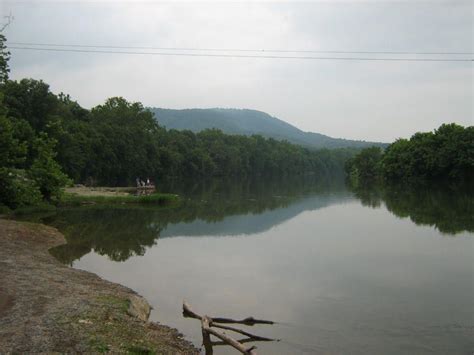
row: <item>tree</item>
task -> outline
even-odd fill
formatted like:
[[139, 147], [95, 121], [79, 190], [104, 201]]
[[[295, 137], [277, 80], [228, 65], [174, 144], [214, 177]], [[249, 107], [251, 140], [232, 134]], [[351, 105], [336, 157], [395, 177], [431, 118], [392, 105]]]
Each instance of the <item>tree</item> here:
[[61, 195], [61, 188], [70, 182], [67, 176], [61, 171], [61, 167], [54, 159], [55, 155], [54, 148], [56, 144], [56, 141], [49, 139], [45, 133], [41, 133], [35, 142], [35, 148], [37, 152], [36, 157], [30, 169], [29, 174], [32, 179], [36, 182], [44, 198], [48, 201], [56, 201], [60, 199]]
[[370, 147], [362, 150], [349, 161], [346, 164], [346, 170], [349, 175], [351, 180], [354, 185], [369, 183], [373, 182], [380, 177], [382, 155], [383, 153], [380, 147]]
[[7, 48], [6, 43], [6, 37], [2, 34], [0, 32], [0, 85], [2, 85], [8, 80], [9, 76], [10, 68], [9, 70], [8, 62], [10, 58], [10, 53]]

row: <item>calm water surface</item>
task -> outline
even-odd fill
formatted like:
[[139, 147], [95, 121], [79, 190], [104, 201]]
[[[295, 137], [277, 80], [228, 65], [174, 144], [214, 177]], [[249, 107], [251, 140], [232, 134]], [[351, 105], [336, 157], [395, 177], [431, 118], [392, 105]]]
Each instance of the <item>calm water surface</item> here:
[[[146, 297], [153, 306], [152, 319], [177, 328], [197, 346], [201, 345], [200, 322], [181, 317], [182, 300], [187, 300], [199, 313], [240, 318], [247, 316], [273, 320], [279, 323], [249, 328], [257, 334], [282, 340], [278, 342], [257, 343], [259, 354], [297, 354], [301, 353], [332, 354], [472, 354], [474, 347], [474, 247], [473, 196], [465, 191], [428, 189], [373, 189], [349, 191], [341, 184], [323, 184], [305, 179], [293, 181], [214, 182], [168, 186], [166, 191], [175, 191], [186, 197], [185, 204], [176, 208], [76, 208], [43, 218], [44, 222], [55, 225], [67, 236], [68, 244], [54, 249], [53, 254], [64, 262], [130, 287]], [[215, 353], [234, 353], [231, 349], [215, 346]]]

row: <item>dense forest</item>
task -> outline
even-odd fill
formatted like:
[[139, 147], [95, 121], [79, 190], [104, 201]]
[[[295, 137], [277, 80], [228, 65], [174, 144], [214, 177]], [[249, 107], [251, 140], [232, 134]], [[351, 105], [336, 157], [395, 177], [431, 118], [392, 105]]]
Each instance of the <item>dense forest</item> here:
[[442, 125], [433, 132], [416, 133], [409, 139], [399, 139], [383, 150], [377, 147], [365, 148], [346, 162], [346, 171], [352, 184], [356, 186], [374, 182], [387, 181], [391, 182], [398, 181], [412, 182], [417, 181], [452, 181], [466, 183], [474, 181], [474, 126], [465, 127], [453, 123]]
[[229, 135], [215, 129], [195, 133], [188, 131], [168, 130], [158, 125], [151, 112], [138, 103], [132, 103], [120, 97], [110, 98], [103, 104], [89, 110], [82, 107], [65, 94], [55, 95], [43, 81], [28, 79], [17, 81], [9, 80], [8, 51], [5, 45], [5, 38], [1, 37], [0, 66], [0, 202], [10, 208], [36, 204], [43, 200], [56, 201], [60, 199], [62, 186], [73, 183], [114, 186], [134, 184], [136, 177], [156, 179], [172, 177], [261, 176], [295, 174], [312, 174], [323, 177], [342, 174], [345, 161], [355, 152], [351, 149], [315, 151], [296, 145], [257, 135], [249, 136]]

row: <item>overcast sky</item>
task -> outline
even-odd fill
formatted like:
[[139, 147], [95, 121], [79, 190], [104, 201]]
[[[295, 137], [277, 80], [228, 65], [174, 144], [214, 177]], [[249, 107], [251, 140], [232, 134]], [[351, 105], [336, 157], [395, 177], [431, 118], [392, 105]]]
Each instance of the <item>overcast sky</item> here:
[[[83, 106], [89, 108], [101, 103], [108, 97], [119, 96], [151, 106], [170, 108], [218, 107], [249, 108], [264, 111], [305, 130], [344, 138], [387, 141], [409, 136], [415, 132], [432, 130], [444, 122], [455, 122], [465, 125], [473, 125], [473, 62], [414, 62], [310, 60], [248, 58], [217, 58], [81, 53], [39, 52], [12, 49], [11, 79], [29, 77], [41, 79], [50, 84], [52, 91], [68, 93]], [[474, 1], [403, 1], [249, 2], [168, 2], [146, 1], [115, 2], [109, 1], [2, 1], [0, 7], [3, 16], [12, 12], [14, 20], [5, 32], [9, 42], [20, 42], [123, 46], [352, 51], [466, 52], [473, 52]], [[428, 57], [472, 58], [473, 54]], [[402, 57], [393, 54], [376, 57]]]

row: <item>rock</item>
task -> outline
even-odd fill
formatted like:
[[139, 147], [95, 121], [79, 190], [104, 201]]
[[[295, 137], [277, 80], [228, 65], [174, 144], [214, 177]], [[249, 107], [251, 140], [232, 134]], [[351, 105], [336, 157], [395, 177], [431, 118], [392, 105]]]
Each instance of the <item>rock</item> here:
[[151, 311], [151, 308], [147, 301], [142, 297], [137, 295], [134, 295], [129, 298], [130, 303], [127, 312], [128, 314], [139, 319], [143, 321], [148, 321], [149, 316]]

